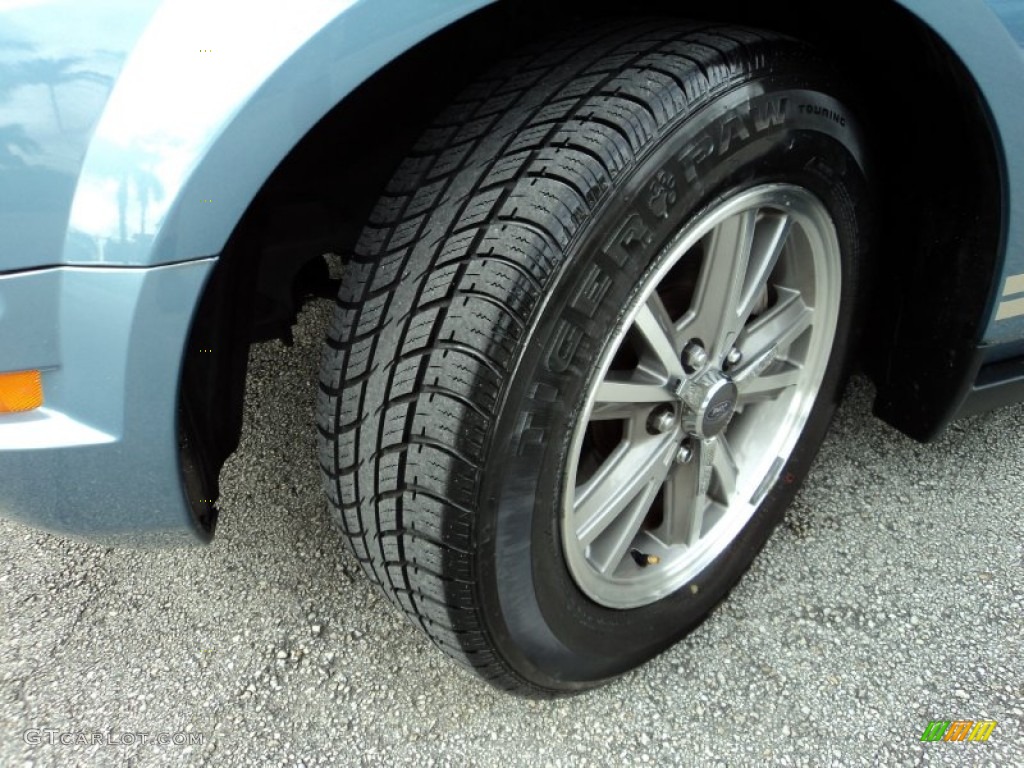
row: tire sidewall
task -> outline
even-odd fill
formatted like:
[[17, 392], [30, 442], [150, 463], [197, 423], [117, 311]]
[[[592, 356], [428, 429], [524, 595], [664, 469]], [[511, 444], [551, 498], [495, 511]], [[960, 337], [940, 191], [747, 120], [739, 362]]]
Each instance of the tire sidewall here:
[[[498, 469], [484, 473], [481, 489], [478, 558], [480, 601], [491, 638], [516, 672], [534, 685], [553, 690], [587, 687], [627, 670], [667, 647], [695, 625], [724, 597], [764, 544], [810, 466], [831, 419], [845, 375], [858, 291], [857, 265], [866, 235], [866, 179], [860, 136], [843, 105], [805, 77], [754, 78], [718, 96], [699, 111], [681, 116], [628, 172], [619, 177], [567, 248], [564, 262], [526, 335], [494, 426], [485, 466]], [[842, 295], [833, 353], [808, 422], [774, 485], [739, 535], [695, 580], [654, 604], [626, 611], [612, 610], [594, 603], [579, 590], [566, 567], [561, 537], [564, 479], [573, 434], [598, 359], [670, 238], [684, 225], [729, 196], [765, 183], [790, 183], [812, 191], [828, 209], [839, 236], [842, 266]]]

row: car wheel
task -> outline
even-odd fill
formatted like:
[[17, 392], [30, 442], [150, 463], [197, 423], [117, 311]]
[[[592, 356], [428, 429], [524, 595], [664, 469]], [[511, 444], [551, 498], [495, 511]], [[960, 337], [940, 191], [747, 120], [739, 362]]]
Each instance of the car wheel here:
[[332, 512], [370, 578], [444, 651], [498, 686], [534, 694], [579, 690], [610, 679], [653, 657], [698, 624], [745, 571], [789, 503], [821, 443], [844, 380], [868, 225], [868, 197], [862, 142], [829, 68], [798, 41], [748, 29], [642, 22], [590, 30], [508, 62], [473, 85], [426, 133], [393, 177], [348, 263], [323, 359], [318, 414], [322, 463]]

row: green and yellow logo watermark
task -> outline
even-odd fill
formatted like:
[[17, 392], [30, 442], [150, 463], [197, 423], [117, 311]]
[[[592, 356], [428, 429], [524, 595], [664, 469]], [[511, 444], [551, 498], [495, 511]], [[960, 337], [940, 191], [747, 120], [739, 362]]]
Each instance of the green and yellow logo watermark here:
[[929, 742], [942, 741], [973, 741], [982, 742], [987, 741], [997, 725], [996, 721], [989, 720], [985, 721], [951, 721], [947, 720], [943, 721], [933, 720], [928, 724], [923, 733], [920, 740]]

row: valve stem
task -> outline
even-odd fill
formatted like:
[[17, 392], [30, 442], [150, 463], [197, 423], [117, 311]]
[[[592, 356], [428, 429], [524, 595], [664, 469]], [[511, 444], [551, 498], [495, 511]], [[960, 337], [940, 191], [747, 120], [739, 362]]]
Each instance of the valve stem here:
[[661, 560], [660, 556], [643, 553], [636, 549], [631, 549], [630, 553], [637, 565], [642, 568], [660, 564]]

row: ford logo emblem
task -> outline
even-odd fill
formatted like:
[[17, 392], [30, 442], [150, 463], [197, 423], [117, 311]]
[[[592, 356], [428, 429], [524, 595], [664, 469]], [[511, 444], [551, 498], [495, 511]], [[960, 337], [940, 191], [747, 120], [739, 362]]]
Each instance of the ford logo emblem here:
[[735, 403], [729, 399], [711, 406], [706, 413], [706, 420], [713, 423], [719, 421], [732, 411]]

